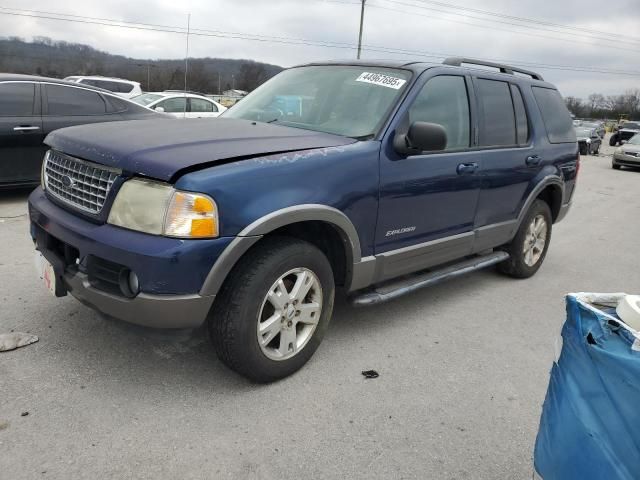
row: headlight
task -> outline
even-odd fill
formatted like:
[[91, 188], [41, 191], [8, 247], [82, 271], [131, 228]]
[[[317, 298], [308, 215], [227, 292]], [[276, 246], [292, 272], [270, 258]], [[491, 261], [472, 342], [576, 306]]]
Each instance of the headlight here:
[[218, 217], [216, 203], [206, 195], [175, 190], [171, 185], [160, 182], [138, 179], [132, 179], [123, 184], [115, 199], [108, 218], [108, 223], [125, 228], [152, 234], [183, 238], [212, 238], [218, 236]]

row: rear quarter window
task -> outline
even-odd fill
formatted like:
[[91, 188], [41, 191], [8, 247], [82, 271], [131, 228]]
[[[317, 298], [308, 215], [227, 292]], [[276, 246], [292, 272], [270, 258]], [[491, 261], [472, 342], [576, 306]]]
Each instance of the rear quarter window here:
[[540, 87], [532, 87], [535, 99], [541, 113], [547, 134], [550, 143], [573, 143], [577, 141], [571, 117], [567, 108], [559, 92], [553, 89]]

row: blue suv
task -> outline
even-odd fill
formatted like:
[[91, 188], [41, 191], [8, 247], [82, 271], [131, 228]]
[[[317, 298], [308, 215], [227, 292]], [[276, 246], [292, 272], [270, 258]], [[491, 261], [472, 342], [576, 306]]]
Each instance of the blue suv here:
[[216, 351], [222, 362], [253, 381], [269, 382], [293, 373], [309, 359], [320, 344], [331, 318], [336, 290], [346, 293], [356, 305], [372, 305], [475, 269], [496, 265], [499, 271], [516, 278], [530, 277], [540, 268], [549, 247], [552, 225], [563, 218], [569, 209], [579, 167], [578, 147], [570, 116], [558, 91], [535, 73], [503, 65], [454, 57], [439, 65], [393, 62], [338, 62], [310, 64], [289, 69], [270, 80], [215, 120], [121, 122], [65, 128], [48, 135], [41, 185], [29, 198], [30, 223], [42, 279], [55, 296], [70, 294], [83, 303], [110, 316], [141, 325], [165, 328], [194, 328], [206, 322]]

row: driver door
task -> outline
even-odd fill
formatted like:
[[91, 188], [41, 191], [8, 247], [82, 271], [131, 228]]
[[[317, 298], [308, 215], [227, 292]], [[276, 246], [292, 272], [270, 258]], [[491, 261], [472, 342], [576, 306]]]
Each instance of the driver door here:
[[378, 223], [376, 233], [376, 257], [382, 260], [381, 280], [426, 268], [470, 254], [473, 246], [473, 229], [481, 182], [478, 154], [472, 150], [472, 109], [470, 100], [471, 84], [469, 79], [462, 75], [447, 75], [431, 75], [414, 97], [409, 99], [409, 106], [399, 120], [396, 129], [401, 129], [400, 124], [409, 125], [417, 121], [435, 123], [444, 127], [447, 135], [447, 145], [443, 151], [429, 152], [403, 157], [394, 150], [393, 139], [395, 131], [386, 139], [381, 153], [380, 166], [381, 180]]

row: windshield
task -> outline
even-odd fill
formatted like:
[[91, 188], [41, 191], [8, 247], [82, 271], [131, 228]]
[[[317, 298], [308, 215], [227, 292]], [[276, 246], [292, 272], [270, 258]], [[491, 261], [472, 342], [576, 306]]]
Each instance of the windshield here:
[[381, 126], [388, 112], [404, 90], [411, 75], [409, 71], [365, 66], [310, 66], [286, 70], [275, 77], [247, 96], [222, 115], [228, 118], [234, 118], [281, 124], [288, 126], [356, 138], [372, 138]]
[[635, 134], [627, 143], [629, 144], [636, 145], [640, 145], [640, 134]]
[[623, 124], [621, 128], [626, 129], [640, 129], [640, 125], [636, 123], [628, 122], [627, 122]]
[[147, 94], [142, 94], [131, 98], [131, 100], [141, 105], [146, 106], [163, 97], [162, 95], [157, 94], [145, 93]]

